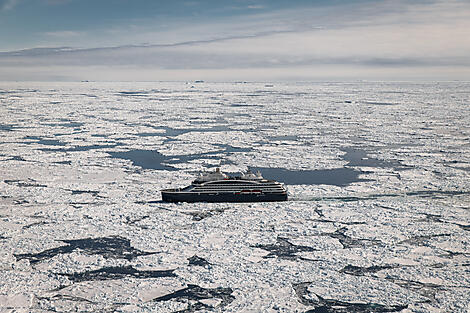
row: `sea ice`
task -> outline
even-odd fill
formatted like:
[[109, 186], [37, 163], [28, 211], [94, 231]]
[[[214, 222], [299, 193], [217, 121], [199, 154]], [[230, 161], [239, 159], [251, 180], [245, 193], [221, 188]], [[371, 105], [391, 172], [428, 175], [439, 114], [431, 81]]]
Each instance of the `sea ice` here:
[[[470, 305], [468, 268], [470, 253], [469, 217], [470, 91], [469, 83], [279, 83], [268, 87], [263, 83], [206, 83], [195, 86], [175, 82], [141, 83], [28, 83], [0, 82], [0, 312], [89, 311], [146, 312], [251, 312], [258, 311], [281, 312], [336, 311], [387, 312], [466, 312]], [[279, 180], [288, 181], [289, 201], [280, 203], [161, 203], [160, 189], [189, 185], [198, 171], [216, 168], [232, 173], [250, 168], [264, 168], [264, 176], [279, 175]]]

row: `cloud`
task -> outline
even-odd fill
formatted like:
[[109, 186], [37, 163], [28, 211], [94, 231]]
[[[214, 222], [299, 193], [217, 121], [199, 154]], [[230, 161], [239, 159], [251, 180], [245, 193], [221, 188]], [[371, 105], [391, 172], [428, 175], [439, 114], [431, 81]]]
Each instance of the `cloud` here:
[[45, 32], [44, 35], [49, 37], [62, 38], [78, 37], [83, 35], [83, 33], [82, 32], [74, 31], [62, 30], [64, 31]]
[[[416, 2], [412, 4], [401, 1], [393, 1], [394, 6], [388, 0], [374, 6], [347, 5], [340, 7], [318, 9], [288, 10], [251, 15], [220, 22], [212, 22], [189, 28], [174, 29], [166, 33], [167, 38], [191, 38], [175, 42], [142, 45], [133, 44], [85, 49], [74, 49], [65, 47], [46, 49], [31, 49], [0, 53], [0, 77], [37, 77], [48, 68], [58, 77], [68, 76], [72, 79], [157, 80], [199, 78], [221, 80], [259, 80], [282, 79], [395, 79], [470, 79], [470, 4], [462, 1]], [[56, 38], [80, 36], [85, 34], [66, 31], [56, 31], [47, 35]], [[178, 36], [182, 32], [186, 36]]]
[[266, 7], [262, 5], [248, 5], [247, 8], [250, 9], [256, 10], [257, 9], [263, 9]]
[[[11, 10], [17, 6], [23, 0], [0, 0], [0, 11], [7, 11]], [[39, 1], [47, 5], [57, 5], [66, 3], [72, 0], [41, 0]]]
[[20, 0], [0, 0], [0, 11], [7, 11], [12, 9], [18, 4]]

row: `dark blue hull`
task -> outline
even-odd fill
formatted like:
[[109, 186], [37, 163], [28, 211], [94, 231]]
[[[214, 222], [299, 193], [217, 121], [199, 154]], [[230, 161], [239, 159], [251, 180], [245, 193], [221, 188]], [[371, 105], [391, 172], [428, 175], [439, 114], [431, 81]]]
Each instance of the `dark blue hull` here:
[[214, 194], [208, 193], [182, 192], [162, 191], [162, 200], [165, 202], [265, 202], [286, 201], [288, 200], [287, 193], [212, 193]]

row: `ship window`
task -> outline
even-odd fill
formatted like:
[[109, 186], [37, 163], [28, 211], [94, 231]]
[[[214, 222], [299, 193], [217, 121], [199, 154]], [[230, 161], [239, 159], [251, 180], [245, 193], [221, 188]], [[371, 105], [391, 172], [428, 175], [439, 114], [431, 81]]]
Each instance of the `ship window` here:
[[219, 181], [209, 182], [205, 184], [208, 185], [237, 185], [244, 184], [242, 185], [251, 184], [250, 182], [242, 181], [231, 180], [227, 180], [225, 181]]

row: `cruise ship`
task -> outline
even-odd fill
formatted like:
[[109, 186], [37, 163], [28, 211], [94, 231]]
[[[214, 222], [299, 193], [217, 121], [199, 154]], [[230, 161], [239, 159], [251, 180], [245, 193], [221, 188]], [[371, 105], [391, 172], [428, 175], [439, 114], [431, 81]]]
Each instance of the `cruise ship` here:
[[191, 185], [183, 188], [169, 189], [161, 190], [163, 202], [258, 202], [287, 201], [287, 191], [284, 185], [276, 181], [264, 179], [259, 171], [255, 174], [250, 171], [240, 176], [232, 177], [222, 173], [218, 167], [214, 172], [205, 173], [200, 175], [193, 181]]

